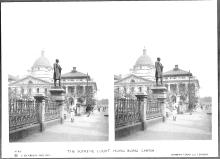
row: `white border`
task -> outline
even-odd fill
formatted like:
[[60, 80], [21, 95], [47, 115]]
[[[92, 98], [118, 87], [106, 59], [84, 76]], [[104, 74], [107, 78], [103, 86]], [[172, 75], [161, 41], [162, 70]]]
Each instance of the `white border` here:
[[[110, 98], [109, 111], [109, 122], [110, 120], [109, 129], [109, 142], [68, 142], [34, 143], [8, 143], [9, 136], [8, 113], [8, 109], [7, 105], [8, 101], [8, 83], [7, 79], [8, 75], [6, 66], [8, 61], [7, 56], [3, 51], [2, 54], [2, 118], [2, 156], [4, 157], [11, 158], [15, 157], [15, 153], [18, 154], [18, 157], [27, 157], [25, 158], [35, 157], [39, 158], [40, 157], [53, 158], [57, 157], [61, 158], [70, 157], [132, 157], [179, 157], [171, 154], [178, 154], [183, 155], [180, 157], [214, 157], [218, 155], [218, 100], [218, 84], [217, 69], [216, 72], [216, 76], [213, 78], [216, 86], [213, 90], [213, 106], [212, 131], [212, 140], [184, 141], [131, 141], [133, 142], [125, 141], [114, 141], [114, 104], [113, 93]], [[89, 153], [83, 152], [85, 153], [76, 152], [79, 150], [93, 150], [95, 153], [87, 152]], [[138, 150], [138, 152], [127, 152], [128, 149]], [[154, 152], [142, 152], [143, 149], [151, 151], [152, 150]], [[102, 153], [100, 150], [109, 150], [109, 152]], [[126, 152], [116, 152], [113, 150], [123, 150]], [[113, 87], [113, 78], [112, 79], [112, 90], [109, 91], [114, 92]], [[113, 77], [114, 73], [111, 71], [109, 71]], [[70, 150], [75, 151], [75, 153], [71, 152], [67, 152]], [[216, 47], [217, 45], [217, 36], [216, 38]], [[216, 50], [216, 56], [217, 54], [217, 48]], [[218, 64], [216, 63], [216, 69]]]

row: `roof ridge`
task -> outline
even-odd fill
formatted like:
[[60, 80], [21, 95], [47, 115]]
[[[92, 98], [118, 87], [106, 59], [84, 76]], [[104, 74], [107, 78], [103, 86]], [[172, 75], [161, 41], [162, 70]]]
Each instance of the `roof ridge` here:
[[17, 83], [30, 77], [30, 78], [34, 78], [33, 79], [41, 81], [47, 83], [51, 83], [47, 81], [33, 76], [32, 75], [28, 75], [26, 76], [11, 83], [10, 85], [16, 84]]
[[191, 75], [191, 73], [187, 71], [183, 70], [179, 68], [174, 68], [174, 69], [164, 72], [163, 75], [172, 75], [170, 76], [175, 75]]
[[86, 74], [78, 71], [72, 72], [73, 71], [65, 73], [62, 75], [69, 74], [73, 74], [78, 73], [86, 75], [88, 74]]
[[138, 76], [134, 74], [129, 74], [129, 75], [123, 78], [122, 78], [115, 82], [116, 83], [118, 83], [124, 80], [129, 78], [129, 77], [133, 76], [137, 78], [141, 79], [147, 82], [153, 82], [151, 80], [143, 78], [143, 77]]

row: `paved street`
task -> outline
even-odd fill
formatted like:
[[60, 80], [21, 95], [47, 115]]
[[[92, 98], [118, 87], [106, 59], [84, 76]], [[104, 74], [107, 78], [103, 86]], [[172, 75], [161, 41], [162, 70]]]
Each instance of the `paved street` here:
[[200, 110], [196, 111], [198, 112], [193, 112], [192, 115], [188, 114], [190, 113], [177, 115], [177, 120], [175, 121], [172, 120], [172, 117], [169, 117], [165, 123], [158, 123], [149, 127], [149, 128], [144, 131], [139, 131], [136, 133], [119, 139], [117, 139], [122, 141], [147, 140], [210, 140], [211, 138], [211, 115], [207, 115], [205, 111]]
[[60, 124], [49, 127], [43, 132], [41, 133], [36, 133], [18, 141], [19, 142], [59, 142], [86, 141], [107, 141], [108, 139], [108, 117], [104, 116], [105, 113], [96, 111], [93, 112], [88, 118], [86, 115], [78, 116], [75, 117], [75, 120], [72, 124], [68, 118], [62, 125]]

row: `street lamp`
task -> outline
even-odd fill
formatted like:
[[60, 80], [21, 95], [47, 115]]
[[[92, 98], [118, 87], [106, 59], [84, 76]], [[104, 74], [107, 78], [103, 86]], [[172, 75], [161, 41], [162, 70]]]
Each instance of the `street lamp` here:
[[189, 104], [189, 109], [191, 115], [192, 112], [192, 107], [191, 103], [192, 105], [191, 100], [191, 93], [190, 82], [190, 78], [192, 78], [190, 71], [189, 69], [189, 79], [188, 92], [188, 96], [189, 100], [188, 98], [189, 102], [188, 100]]
[[88, 104], [88, 90], [89, 92], [88, 85], [88, 74], [87, 72], [86, 80], [87, 84], [86, 82], [86, 107]]

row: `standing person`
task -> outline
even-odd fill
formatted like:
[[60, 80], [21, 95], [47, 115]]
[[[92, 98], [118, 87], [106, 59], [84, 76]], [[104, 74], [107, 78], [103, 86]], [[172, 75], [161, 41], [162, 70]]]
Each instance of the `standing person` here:
[[59, 86], [61, 86], [61, 81], [60, 83], [61, 77], [61, 72], [62, 68], [61, 67], [58, 63], [60, 62], [58, 61], [60, 60], [56, 59], [56, 63], [54, 63], [54, 72], [53, 76], [54, 82], [54, 86], [56, 86], [56, 82], [58, 79], [59, 83]]
[[89, 117], [91, 113], [91, 106], [89, 105], [87, 105], [86, 109], [87, 115], [88, 113], [87, 117]]
[[72, 122], [74, 122], [75, 109], [73, 105], [71, 105], [70, 112], [71, 123]]
[[158, 57], [156, 62], [155, 63], [155, 67], [156, 71], [155, 72], [156, 84], [158, 87], [158, 80], [160, 77], [161, 82], [161, 86], [163, 82], [162, 83], [162, 78], [163, 66], [160, 62], [160, 58]]
[[177, 113], [177, 103], [173, 103], [172, 114], [173, 116], [173, 120], [176, 121]]

